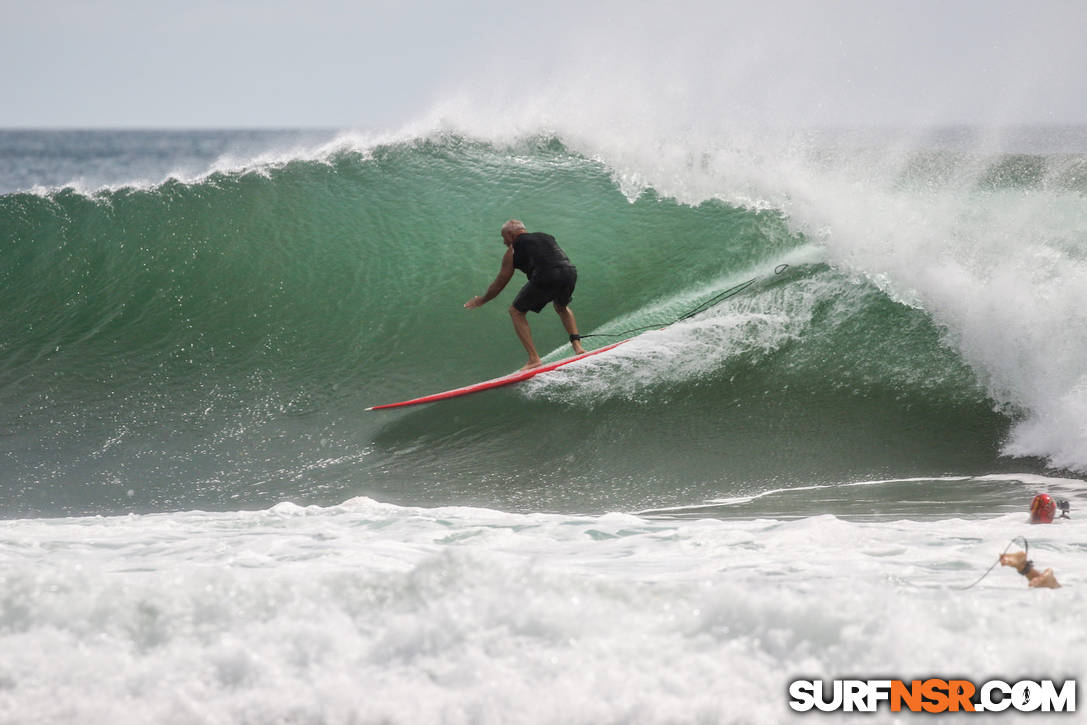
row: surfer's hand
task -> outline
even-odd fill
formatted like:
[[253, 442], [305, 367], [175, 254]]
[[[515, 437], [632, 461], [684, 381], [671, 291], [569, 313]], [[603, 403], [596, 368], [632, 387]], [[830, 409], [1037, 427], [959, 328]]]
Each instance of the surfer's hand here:
[[472, 309], [480, 307], [484, 303], [482, 297], [478, 296], [474, 296], [464, 304], [464, 307], [468, 309]]

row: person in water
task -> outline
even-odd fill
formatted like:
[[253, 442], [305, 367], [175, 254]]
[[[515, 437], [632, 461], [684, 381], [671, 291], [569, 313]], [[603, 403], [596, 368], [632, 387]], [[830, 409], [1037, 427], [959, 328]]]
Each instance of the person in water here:
[[1036, 570], [1032, 561], [1027, 559], [1026, 551], [1018, 551], [1000, 555], [1000, 565], [1013, 567], [1028, 580], [1028, 587], [1037, 588], [1060, 588], [1061, 584], [1056, 580], [1053, 568], [1048, 568], [1043, 571]]
[[1054, 497], [1043, 493], [1036, 496], [1032, 502], [1030, 512], [1030, 522], [1036, 524], [1048, 524], [1053, 523], [1058, 509], [1062, 512], [1059, 518], [1069, 518], [1070, 505], [1066, 499]]
[[569, 306], [577, 277], [577, 270], [552, 236], [544, 233], [529, 233], [522, 222], [514, 219], [507, 222], [501, 227], [501, 236], [507, 249], [502, 259], [499, 273], [482, 296], [475, 296], [463, 305], [468, 309], [475, 309], [496, 297], [505, 288], [516, 270], [524, 272], [529, 280], [519, 292], [508, 310], [517, 336], [528, 354], [528, 361], [521, 369], [525, 370], [540, 366], [542, 362], [535, 348], [526, 315], [529, 310], [539, 313], [550, 301], [569, 335], [575, 355], [586, 353], [581, 344], [574, 315]]

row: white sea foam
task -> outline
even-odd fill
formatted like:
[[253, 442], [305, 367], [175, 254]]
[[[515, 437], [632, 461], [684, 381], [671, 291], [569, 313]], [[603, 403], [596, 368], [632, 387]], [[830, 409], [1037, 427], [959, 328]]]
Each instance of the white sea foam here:
[[[469, 508], [419, 509], [356, 499], [328, 509], [283, 503], [267, 511], [0, 522], [0, 721], [13, 723], [518, 722], [778, 722], [790, 720], [785, 683], [796, 677], [882, 676], [1075, 677], [1084, 671], [1084, 525], [1080, 519], [1030, 529], [1019, 514], [985, 519], [863, 524], [822, 516], [794, 521], [656, 521], [623, 514], [597, 516], [521, 515]], [[975, 580], [1016, 535], [1028, 535], [1034, 561], [1055, 568], [1062, 590], [1029, 590], [1014, 571], [998, 567], [972, 591], [955, 590]], [[893, 721], [885, 711], [872, 722]]]

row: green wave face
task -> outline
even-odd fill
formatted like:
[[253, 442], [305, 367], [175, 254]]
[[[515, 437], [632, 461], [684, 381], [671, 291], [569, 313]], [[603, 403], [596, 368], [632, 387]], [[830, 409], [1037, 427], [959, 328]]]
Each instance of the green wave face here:
[[[647, 190], [630, 200], [607, 167], [544, 137], [506, 148], [456, 137], [438, 137], [180, 181], [82, 194], [71, 189], [0, 196], [0, 429], [2, 516], [191, 508], [264, 507], [281, 500], [328, 504], [363, 494], [398, 503], [469, 503], [518, 509], [627, 509], [690, 503], [762, 488], [868, 476], [971, 473], [1041, 465], [1001, 459], [999, 448], [1010, 424], [927, 312], [892, 300], [872, 284], [827, 262], [820, 245], [794, 231], [781, 213], [709, 201], [689, 206]], [[487, 307], [467, 312], [461, 304], [492, 281], [504, 250], [497, 230], [511, 216], [555, 236], [580, 270], [573, 306], [584, 334], [668, 323], [725, 288], [757, 277], [745, 292], [685, 322], [646, 335], [596, 364], [513, 388], [404, 412], [367, 414], [364, 408], [502, 375], [524, 362], [505, 311], [523, 276]], [[565, 333], [552, 311], [530, 318], [539, 350], [564, 354]]]

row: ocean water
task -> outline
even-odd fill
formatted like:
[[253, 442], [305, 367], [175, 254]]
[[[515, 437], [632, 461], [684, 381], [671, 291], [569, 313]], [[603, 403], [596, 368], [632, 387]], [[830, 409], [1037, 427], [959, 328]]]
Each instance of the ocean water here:
[[[807, 677], [1077, 678], [1084, 672], [1087, 450], [1087, 128], [1049, 127], [701, 132], [652, 136], [567, 123], [496, 125], [447, 107], [441, 117], [386, 135], [330, 131], [0, 131], [0, 558], [0, 722], [337, 723], [402, 722], [787, 722], [787, 682]], [[424, 407], [368, 413], [365, 408], [498, 376], [524, 363], [505, 310], [521, 280], [478, 311], [461, 307], [493, 279], [503, 249], [497, 230], [511, 216], [556, 236], [580, 270], [573, 306], [583, 335], [655, 327], [614, 351], [507, 388]], [[1016, 536], [1027, 537], [1036, 564], [1055, 568], [1062, 590], [1032, 591], [1006, 567], [966, 591]], [[1073, 517], [1048, 527], [1026, 524], [1030, 498], [1043, 491], [1069, 499]], [[530, 319], [537, 346], [553, 360], [569, 353], [559, 319], [548, 309]], [[742, 292], [688, 319], [675, 321], [724, 290], [752, 280]]]

